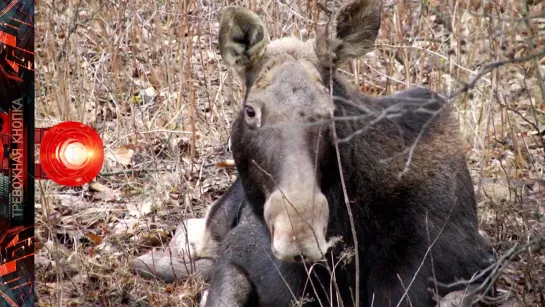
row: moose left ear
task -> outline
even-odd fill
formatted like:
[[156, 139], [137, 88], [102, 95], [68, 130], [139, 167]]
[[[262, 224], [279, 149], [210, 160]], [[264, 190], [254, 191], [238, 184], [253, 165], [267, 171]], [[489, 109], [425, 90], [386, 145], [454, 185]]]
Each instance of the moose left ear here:
[[270, 40], [264, 24], [260, 18], [253, 12], [245, 8], [229, 6], [223, 10], [220, 23], [219, 40], [219, 46], [220, 52], [224, 60], [229, 66], [234, 67], [241, 78], [244, 79], [247, 72], [261, 59]]
[[323, 59], [326, 57], [333, 62], [332, 64], [336, 66], [345, 60], [354, 59], [361, 57], [371, 50], [377, 37], [381, 22], [381, 13], [382, 5], [381, 0], [357, 0], [342, 7], [335, 17], [335, 25], [332, 37], [328, 37], [327, 32], [318, 37], [316, 41], [317, 54]]

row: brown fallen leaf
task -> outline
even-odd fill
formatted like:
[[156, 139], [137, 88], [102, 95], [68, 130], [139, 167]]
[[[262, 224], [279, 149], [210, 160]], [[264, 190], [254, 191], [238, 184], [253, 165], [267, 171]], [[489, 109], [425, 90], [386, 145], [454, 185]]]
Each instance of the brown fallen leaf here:
[[168, 232], [163, 229], [157, 229], [147, 232], [143, 233], [138, 240], [140, 244], [147, 246], [156, 246], [161, 245], [161, 244], [166, 242], [168, 237]]
[[179, 193], [171, 192], [170, 191], [169, 195], [171, 199], [175, 200], [179, 200], [180, 196], [180, 194]]
[[221, 168], [234, 168], [236, 166], [234, 160], [232, 159], [227, 159], [222, 161], [221, 161], [216, 164], [216, 167]]
[[147, 199], [137, 204], [133, 203], [128, 203], [126, 206], [127, 210], [129, 211], [129, 215], [139, 218], [148, 214], [153, 211], [154, 207], [154, 206], [159, 205], [155, 203], [151, 200]]
[[95, 200], [103, 200], [107, 202], [112, 202], [119, 201], [121, 198], [121, 192], [119, 191], [113, 190], [106, 186], [95, 181], [93, 181], [89, 183], [89, 190], [93, 192], [91, 196]]
[[111, 189], [104, 185], [95, 181], [91, 181], [89, 184], [89, 188], [91, 191], [102, 192], [111, 191]]
[[93, 247], [90, 247], [86, 248], [87, 255], [88, 254], [90, 257], [94, 257], [95, 255], [95, 249]]
[[111, 231], [109, 227], [107, 225], [103, 224], [102, 226], [101, 224], [101, 229], [103, 232], [103, 233], [107, 235], [111, 233]]
[[43, 248], [43, 244], [38, 238], [34, 238], [34, 250], [35, 254], [37, 252]]
[[134, 150], [130, 148], [123, 147], [119, 147], [107, 152], [105, 156], [107, 158], [122, 165], [127, 166], [131, 164], [132, 157], [134, 154]]
[[100, 245], [98, 244], [102, 243], [102, 238], [98, 235], [95, 234], [91, 232], [88, 232], [86, 235], [88, 239], [94, 243], [96, 245]]

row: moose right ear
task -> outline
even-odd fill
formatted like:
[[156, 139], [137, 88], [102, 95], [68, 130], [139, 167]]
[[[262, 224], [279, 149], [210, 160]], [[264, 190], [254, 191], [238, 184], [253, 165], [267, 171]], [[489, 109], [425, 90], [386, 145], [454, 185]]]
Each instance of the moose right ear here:
[[223, 10], [221, 17], [219, 36], [219, 50], [225, 62], [236, 70], [240, 77], [244, 79], [246, 74], [262, 57], [270, 40], [264, 24], [260, 18], [253, 12], [245, 8], [229, 6]]
[[352, 59], [356, 59], [363, 56], [372, 49], [379, 31], [381, 23], [381, 18], [382, 0], [355, 0], [343, 6], [335, 16], [333, 27], [324, 29], [327, 30], [317, 37], [316, 44], [316, 50], [319, 57], [327, 63], [332, 62], [333, 66], [338, 66], [342, 62]]

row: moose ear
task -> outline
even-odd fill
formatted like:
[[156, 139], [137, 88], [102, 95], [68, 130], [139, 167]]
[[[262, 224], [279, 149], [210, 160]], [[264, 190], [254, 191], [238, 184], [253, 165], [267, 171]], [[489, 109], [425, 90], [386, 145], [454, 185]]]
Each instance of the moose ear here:
[[260, 18], [253, 12], [245, 8], [229, 6], [223, 10], [221, 17], [219, 36], [219, 46], [220, 52], [224, 60], [229, 66], [234, 67], [241, 78], [245, 78], [246, 73], [261, 59], [270, 40], [264, 24]]
[[361, 57], [371, 50], [377, 37], [381, 22], [381, 13], [382, 5], [381, 0], [357, 0], [342, 7], [335, 17], [332, 36], [328, 36], [329, 29], [324, 32], [316, 41], [317, 53], [320, 57], [326, 56], [336, 66], [346, 60], [353, 59]]

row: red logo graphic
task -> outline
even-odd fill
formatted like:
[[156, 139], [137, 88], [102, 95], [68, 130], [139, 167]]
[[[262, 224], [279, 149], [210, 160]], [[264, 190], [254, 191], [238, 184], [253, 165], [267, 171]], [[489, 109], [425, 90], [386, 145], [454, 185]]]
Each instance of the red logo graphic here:
[[59, 184], [67, 186], [77, 186], [85, 184], [95, 178], [101, 170], [104, 160], [104, 152], [102, 140], [96, 131], [88, 126], [78, 122], [63, 122], [52, 127], [47, 131], [41, 141], [40, 154], [40, 160], [41, 168], [48, 178]]

